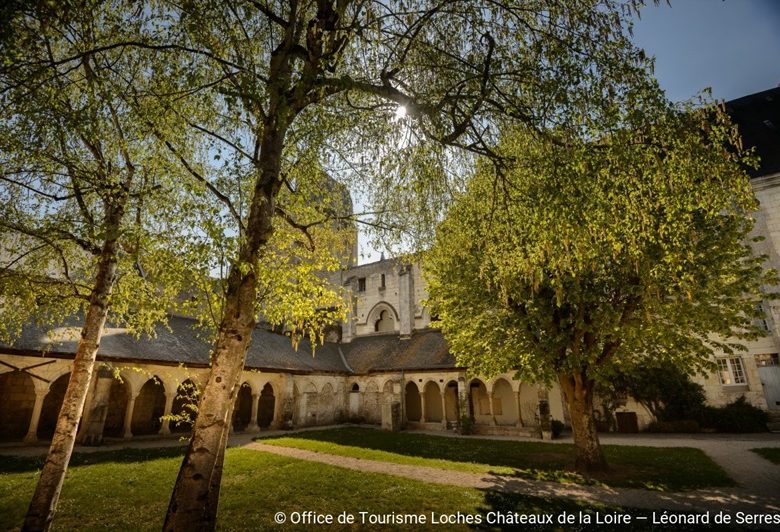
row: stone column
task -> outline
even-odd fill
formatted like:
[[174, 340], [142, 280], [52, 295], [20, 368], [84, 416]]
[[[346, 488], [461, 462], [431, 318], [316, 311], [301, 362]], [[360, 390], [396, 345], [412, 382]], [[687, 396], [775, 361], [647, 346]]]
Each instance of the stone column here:
[[27, 433], [24, 438], [24, 443], [33, 444], [37, 442], [37, 431], [43, 404], [45, 397], [48, 393], [48, 389], [40, 389], [36, 387], [35, 390], [35, 397], [32, 415]]
[[256, 393], [252, 395], [252, 403], [250, 423], [246, 428], [246, 432], [259, 432], [259, 427], [257, 422], [258, 416], [258, 411], [260, 395]]
[[426, 423], [426, 399], [425, 401], [426, 395], [424, 388], [423, 390], [420, 394], [421, 406], [421, 423]]
[[447, 430], [447, 419], [446, 396], [446, 392], [447, 388], [445, 384], [444, 390], [441, 394], [442, 414], [442, 425], [443, 429]]
[[176, 396], [176, 392], [171, 393], [166, 393], [166, 400], [164, 410], [164, 416], [162, 419], [162, 424], [158, 434], [162, 435], [171, 435], [170, 426], [170, 417], [172, 414], [172, 409], [174, 400]]
[[493, 392], [487, 392], [487, 394], [489, 405], [490, 426], [495, 426], [496, 422], [494, 414], [493, 396]]
[[518, 418], [516, 425], [518, 427], [524, 427], [525, 425], [522, 418], [521, 397], [521, 393], [519, 389], [515, 394], [516, 396], [516, 406], [517, 410]]
[[133, 415], [135, 402], [138, 396], [137, 392], [132, 394], [128, 394], [128, 399], [123, 428], [123, 437], [127, 439], [132, 438], [133, 436], [131, 429]]

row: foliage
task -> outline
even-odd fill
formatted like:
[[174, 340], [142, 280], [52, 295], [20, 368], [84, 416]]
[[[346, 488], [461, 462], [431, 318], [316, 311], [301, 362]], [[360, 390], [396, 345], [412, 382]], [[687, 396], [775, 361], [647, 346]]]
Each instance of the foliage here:
[[739, 151], [739, 136], [723, 110], [710, 105], [669, 107], [650, 90], [637, 94], [637, 108], [626, 116], [626, 127], [580, 144], [572, 140], [564, 145], [521, 130], [507, 130], [499, 149], [515, 158], [505, 172], [483, 163], [438, 228], [436, 244], [425, 260], [432, 305], [458, 363], [487, 376], [516, 369], [523, 379], [548, 382], [557, 378], [569, 402], [575, 439], [581, 468], [603, 468], [593, 416], [593, 387], [646, 363], [674, 366], [687, 373], [712, 368], [712, 353], [745, 349], [740, 342], [763, 334], [753, 322], [758, 302], [767, 297], [762, 288], [776, 284], [776, 272], [762, 269], [764, 258], [753, 254], [749, 238], [756, 203], [743, 164], [751, 160]]
[[659, 422], [673, 422], [687, 420], [701, 421], [705, 408], [705, 395], [701, 385], [692, 381], [688, 375], [675, 366], [657, 364], [651, 360], [613, 378], [597, 387], [599, 395], [603, 402], [613, 405], [620, 403], [628, 395], [646, 408]]
[[704, 423], [707, 427], [713, 428], [719, 432], [734, 433], [745, 433], [766, 432], [767, 428], [768, 416], [767, 412], [748, 403], [744, 396], [740, 396], [739, 398], [724, 406], [720, 407], [708, 407], [706, 411]]

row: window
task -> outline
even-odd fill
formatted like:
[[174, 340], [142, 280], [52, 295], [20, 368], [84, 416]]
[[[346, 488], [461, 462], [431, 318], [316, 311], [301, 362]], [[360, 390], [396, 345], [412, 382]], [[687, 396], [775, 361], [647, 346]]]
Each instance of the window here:
[[747, 384], [747, 381], [741, 359], [738, 357], [728, 358], [718, 359], [719, 374], [721, 385], [738, 385]]
[[760, 303], [756, 305], [756, 310], [758, 317], [754, 321], [755, 325], [760, 329], [764, 331], [769, 331], [769, 324], [766, 318], [766, 312], [763, 304]]
[[356, 383], [355, 383], [352, 385], [351, 392], [359, 392], [359, 385]]
[[358, 292], [365, 292], [366, 290], [366, 278], [364, 277], [362, 278], [358, 278]]
[[775, 366], [780, 366], [780, 357], [777, 352], [770, 354], [759, 354], [755, 355], [756, 364], [758, 367]]
[[386, 288], [386, 281], [385, 274], [381, 274], [380, 290], [382, 290]]

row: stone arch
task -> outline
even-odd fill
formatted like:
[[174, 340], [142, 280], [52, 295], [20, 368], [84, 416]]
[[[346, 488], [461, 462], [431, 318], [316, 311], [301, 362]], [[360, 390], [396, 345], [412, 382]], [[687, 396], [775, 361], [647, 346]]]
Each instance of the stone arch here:
[[117, 378], [113, 378], [111, 384], [108, 406], [103, 431], [103, 435], [109, 437], [123, 437], [124, 421], [131, 392], [129, 383], [125, 380], [121, 380]]
[[396, 330], [396, 324], [399, 323], [399, 318], [398, 314], [392, 305], [384, 301], [380, 301], [369, 311], [366, 323], [372, 327], [377, 332], [390, 332]]
[[48, 440], [52, 438], [54, 434], [60, 410], [64, 400], [65, 395], [71, 374], [69, 372], [61, 375], [55, 380], [51, 384], [48, 392], [44, 399], [38, 425], [37, 436], [39, 439]]
[[171, 421], [170, 426], [171, 432], [183, 433], [190, 432], [197, 416], [197, 408], [200, 396], [200, 389], [190, 377], [178, 385], [176, 395], [172, 404], [171, 413], [174, 417]]
[[396, 400], [394, 389], [394, 381], [391, 379], [387, 379], [384, 383], [382, 387], [382, 399], [383, 403], [391, 403]]
[[269, 383], [265, 383], [260, 394], [257, 424], [261, 428], [266, 428], [270, 427], [274, 420], [275, 406], [275, 398], [273, 386]]
[[437, 383], [431, 380], [429, 380], [424, 387], [425, 415], [425, 422], [441, 422], [443, 413], [442, 410], [442, 402], [440, 389]]
[[458, 383], [454, 380], [450, 380], [445, 386], [445, 421], [452, 422], [458, 422], [460, 415], [460, 409], [458, 391]]
[[9, 441], [22, 440], [27, 432], [31, 421], [35, 400], [35, 385], [30, 375], [22, 371], [11, 371], [0, 374], [0, 441]]
[[493, 384], [493, 415], [497, 424], [502, 425], [515, 425], [518, 421], [517, 399], [510, 383], [505, 378], [498, 378]]
[[159, 433], [162, 423], [160, 418], [164, 415], [165, 403], [165, 392], [163, 383], [157, 376], [153, 376], [144, 383], [141, 387], [135, 401], [131, 426], [131, 431], [133, 435], [146, 435]]
[[411, 422], [420, 422], [422, 413], [421, 398], [417, 385], [411, 381], [406, 384], [405, 391], [406, 419]]
[[319, 424], [332, 424], [335, 420], [335, 409], [336, 405], [334, 388], [330, 383], [326, 383], [322, 388], [319, 394], [318, 407], [318, 413], [317, 420]]
[[487, 388], [484, 382], [477, 378], [473, 378], [469, 384], [469, 414], [475, 423], [480, 423], [487, 424], [491, 422], [489, 398], [488, 399]]
[[247, 382], [243, 382], [239, 388], [235, 401], [233, 412], [232, 424], [235, 431], [244, 431], [251, 422], [252, 412], [252, 405], [253, 397], [251, 385]]

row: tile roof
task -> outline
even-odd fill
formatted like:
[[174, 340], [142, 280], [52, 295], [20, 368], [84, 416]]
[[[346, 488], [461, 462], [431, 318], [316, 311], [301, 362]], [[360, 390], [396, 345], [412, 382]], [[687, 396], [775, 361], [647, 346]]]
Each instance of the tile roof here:
[[[170, 331], [162, 326], [157, 326], [155, 339], [145, 335], [136, 338], [124, 329], [107, 326], [100, 344], [98, 356], [101, 360], [112, 360], [167, 363], [191, 365], [208, 365], [211, 345], [197, 328], [193, 319], [173, 315], [169, 321]], [[249, 368], [296, 372], [348, 372], [335, 344], [318, 345], [313, 356], [309, 341], [301, 341], [297, 350], [293, 349], [290, 338], [258, 327], [253, 334], [253, 339], [247, 354], [245, 366]], [[32, 325], [26, 326], [21, 337], [11, 346], [5, 346], [16, 351], [67, 355], [75, 353], [80, 335], [80, 321], [73, 317], [56, 327], [43, 328]]]
[[444, 336], [440, 331], [432, 330], [417, 331], [408, 339], [402, 339], [396, 334], [364, 336], [353, 339], [351, 343], [340, 345], [348, 365], [357, 373], [364, 373], [372, 371], [392, 370], [439, 369], [448, 369], [457, 367], [454, 358], [449, 352]]

